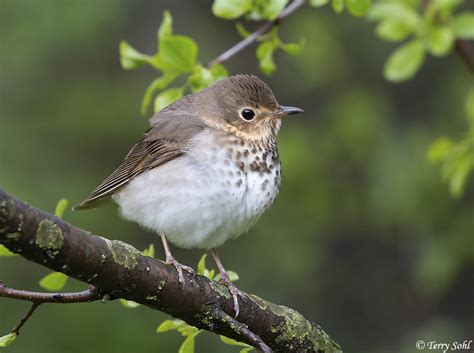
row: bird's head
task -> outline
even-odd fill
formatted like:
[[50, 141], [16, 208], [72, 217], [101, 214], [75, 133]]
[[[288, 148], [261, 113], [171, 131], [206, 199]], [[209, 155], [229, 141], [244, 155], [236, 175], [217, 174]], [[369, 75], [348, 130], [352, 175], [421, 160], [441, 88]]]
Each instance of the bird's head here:
[[303, 112], [301, 108], [280, 105], [269, 86], [259, 78], [253, 75], [236, 75], [220, 81], [198, 94], [195, 101], [202, 112], [202, 119], [210, 126], [233, 134], [240, 138], [251, 140], [262, 140], [274, 138], [279, 130], [282, 118], [288, 115]]

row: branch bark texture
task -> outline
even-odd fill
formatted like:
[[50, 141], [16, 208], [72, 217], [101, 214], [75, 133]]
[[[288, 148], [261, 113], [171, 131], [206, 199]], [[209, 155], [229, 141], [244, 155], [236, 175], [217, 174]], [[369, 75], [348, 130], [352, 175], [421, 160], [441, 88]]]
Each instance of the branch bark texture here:
[[115, 240], [109, 240], [73, 226], [50, 214], [30, 206], [0, 190], [0, 243], [29, 260], [65, 274], [96, 287], [100, 292], [109, 294], [113, 299], [120, 298], [134, 301], [169, 314], [199, 328], [255, 345], [243, 328], [247, 328], [254, 333], [274, 351], [287, 352], [340, 352], [340, 348], [319, 326], [312, 323], [295, 310], [268, 302], [254, 295], [246, 294], [240, 301], [240, 312], [237, 325], [232, 318], [233, 308], [233, 298], [226, 287], [202, 276], [185, 273], [185, 283], [184, 287], [178, 282], [178, 274], [174, 268], [157, 259], [145, 256], [131, 245]]

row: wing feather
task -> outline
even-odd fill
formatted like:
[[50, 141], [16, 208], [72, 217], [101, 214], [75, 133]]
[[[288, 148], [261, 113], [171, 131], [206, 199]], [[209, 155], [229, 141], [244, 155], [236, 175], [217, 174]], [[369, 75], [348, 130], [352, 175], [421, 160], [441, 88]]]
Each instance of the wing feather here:
[[135, 144], [125, 158], [123, 163], [108, 177], [90, 194], [88, 198], [78, 205], [73, 208], [75, 210], [88, 209], [100, 204], [102, 200], [109, 197], [122, 186], [138, 175], [167, 162], [183, 154], [183, 151], [173, 141], [159, 140], [148, 141], [144, 139]]
[[159, 166], [184, 154], [189, 144], [193, 137], [204, 129], [205, 125], [193, 107], [195, 94], [191, 94], [181, 99], [153, 115], [149, 120], [151, 128], [145, 132], [143, 139], [134, 145], [125, 158], [122, 164], [91, 193], [88, 198], [78, 205], [73, 208], [76, 210], [87, 209], [96, 207], [104, 201], [120, 188], [125, 185], [135, 177], [151, 169]]

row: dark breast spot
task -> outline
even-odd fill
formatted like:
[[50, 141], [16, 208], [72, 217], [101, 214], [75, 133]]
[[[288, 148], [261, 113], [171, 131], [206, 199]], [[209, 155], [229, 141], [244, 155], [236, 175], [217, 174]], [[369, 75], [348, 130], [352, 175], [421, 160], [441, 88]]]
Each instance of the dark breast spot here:
[[251, 171], [259, 171], [260, 167], [259, 169], [259, 164], [258, 162], [254, 160], [252, 163], [250, 163], [249, 167]]

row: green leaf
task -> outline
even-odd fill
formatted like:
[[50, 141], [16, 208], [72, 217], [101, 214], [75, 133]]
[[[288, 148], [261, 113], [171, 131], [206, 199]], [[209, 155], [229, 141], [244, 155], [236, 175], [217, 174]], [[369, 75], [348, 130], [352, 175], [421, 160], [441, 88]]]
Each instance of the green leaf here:
[[463, 12], [455, 18], [453, 20], [451, 23], [451, 27], [453, 31], [456, 38], [467, 39], [474, 39], [474, 12]]
[[263, 8], [262, 15], [262, 17], [269, 20], [273, 20], [278, 17], [280, 13], [285, 7], [289, 1], [290, 0], [268, 0]]
[[427, 158], [431, 163], [442, 161], [447, 155], [451, 149], [453, 145], [453, 144], [450, 139], [444, 138], [438, 138], [438, 139], [434, 141], [428, 149]]
[[143, 252], [142, 252], [144, 256], [152, 257], [152, 259], [155, 255], [155, 248], [153, 243], [151, 243], [148, 248], [143, 250]]
[[253, 349], [253, 347], [245, 343], [237, 341], [233, 339], [221, 335], [220, 338], [222, 342], [228, 345], [235, 346], [244, 347]]
[[459, 161], [457, 161], [457, 165], [452, 174], [449, 181], [449, 187], [450, 191], [453, 196], [458, 197], [462, 195], [470, 170], [474, 167], [474, 155], [467, 154]]
[[55, 211], [54, 213], [56, 217], [61, 218], [63, 218], [64, 213], [69, 203], [67, 199], [63, 198], [59, 200], [56, 206]]
[[306, 41], [305, 40], [303, 37], [299, 42], [300, 43], [280, 43], [279, 47], [285, 52], [288, 54], [293, 55], [299, 55], [304, 46]]
[[384, 71], [384, 75], [387, 80], [394, 82], [400, 82], [406, 80], [415, 75], [420, 68], [424, 60], [424, 45], [422, 40], [413, 40], [398, 48], [390, 55], [385, 64]]
[[188, 81], [190, 85], [193, 92], [196, 92], [210, 86], [215, 80], [213, 75], [211, 71], [210, 70], [199, 65], [195, 70], [193, 74], [192, 74], [188, 77]]
[[54, 272], [49, 274], [42, 279], [40, 280], [39, 285], [46, 290], [54, 292], [62, 290], [66, 284], [67, 280], [68, 280], [68, 276], [62, 273], [58, 272]]
[[162, 109], [181, 98], [183, 95], [183, 91], [184, 91], [183, 87], [180, 87], [176, 88], [171, 88], [166, 90], [162, 92], [155, 98], [154, 107], [154, 112], [160, 111]]
[[371, 0], [345, 0], [345, 5], [350, 13], [355, 16], [359, 17], [365, 15], [366, 13], [369, 9], [371, 5]]
[[251, 35], [251, 32], [246, 29], [243, 25], [242, 23], [238, 22], [236, 25], [236, 29], [240, 36], [244, 38], [249, 37], [247, 36]]
[[469, 91], [466, 98], [465, 105], [465, 112], [472, 131], [474, 131], [474, 87], [469, 90]]
[[123, 69], [134, 69], [142, 66], [146, 64], [152, 64], [153, 58], [147, 55], [141, 53], [135, 49], [125, 41], [120, 41], [119, 47], [120, 61]]
[[387, 19], [381, 21], [376, 28], [376, 35], [380, 38], [387, 41], [394, 42], [398, 42], [403, 40], [409, 36], [413, 30], [404, 23], [397, 20]]
[[245, 348], [239, 351], [241, 352], [238, 353], [247, 353], [253, 350], [255, 348], [251, 347], [249, 348]]
[[188, 336], [184, 341], [180, 347], [178, 353], [194, 353], [195, 349], [195, 338], [199, 333], [199, 331], [192, 335]]
[[330, 0], [309, 0], [310, 5], [314, 7], [320, 7], [325, 5], [330, 2], [328, 1]]
[[276, 65], [274, 61], [273, 55], [276, 48], [278, 44], [273, 40], [268, 40], [261, 43], [257, 48], [256, 54], [259, 61], [259, 66], [261, 71], [265, 74], [269, 75], [276, 70]]
[[11, 333], [0, 338], [0, 348], [4, 348], [10, 345], [16, 341], [17, 335], [16, 333]]
[[[239, 280], [240, 277], [239, 276], [236, 272], [228, 270], [226, 272], [229, 277], [229, 280], [232, 282]], [[221, 274], [219, 273], [215, 278], [215, 279], [213, 280], [218, 281], [221, 279]]]
[[198, 51], [198, 47], [195, 41], [189, 37], [180, 35], [176, 35], [172, 36], [166, 36], [160, 39], [160, 45], [158, 57], [154, 59], [158, 66], [163, 67], [165, 71], [172, 70], [179, 72], [191, 72], [197, 60]]
[[148, 86], [142, 99], [141, 106], [141, 114], [144, 115], [146, 114], [154, 94], [156, 93], [156, 91], [164, 89], [175, 80], [178, 76], [178, 74], [171, 72], [166, 72], [164, 75], [152, 81]]
[[417, 33], [422, 31], [424, 24], [423, 20], [414, 8], [402, 3], [390, 2], [380, 2], [372, 5], [367, 13], [367, 17], [372, 20], [376, 21], [391, 20], [400, 22]]
[[173, 34], [172, 27], [173, 20], [171, 15], [169, 11], [165, 10], [163, 14], [163, 19], [158, 30], [157, 36], [159, 40], [167, 36], [171, 36]]
[[432, 55], [437, 56], [442, 56], [448, 54], [451, 50], [454, 44], [455, 38], [451, 29], [447, 27], [436, 27], [431, 30], [429, 37], [429, 49]]
[[252, 0], [214, 0], [212, 7], [212, 11], [215, 16], [226, 19], [234, 19], [239, 17], [246, 13], [252, 9]]
[[221, 64], [215, 64], [209, 69], [213, 76], [215, 81], [223, 79], [229, 76], [228, 72], [225, 67]]
[[183, 323], [179, 328], [178, 326], [178, 332], [179, 332], [183, 335], [181, 336], [187, 337], [199, 332], [199, 329], [184, 322]]
[[0, 257], [9, 257], [16, 256], [16, 254], [12, 252], [4, 246], [2, 245], [0, 245]]
[[215, 270], [211, 270], [205, 275], [208, 279], [212, 280], [214, 278]]
[[343, 0], [332, 0], [331, 2], [333, 10], [337, 13], [341, 13], [342, 12], [344, 8], [344, 4]]
[[156, 330], [156, 333], [160, 333], [169, 331], [173, 330], [177, 330], [180, 327], [186, 324], [184, 321], [178, 319], [174, 319], [172, 320], [166, 320], [160, 324]]
[[197, 274], [202, 275], [204, 275], [204, 271], [206, 270], [206, 262], [207, 254], [203, 254], [203, 255], [199, 261], [197, 267]]
[[134, 309], [140, 306], [140, 304], [133, 301], [126, 300], [124, 299], [120, 299], [120, 304], [129, 309]]

